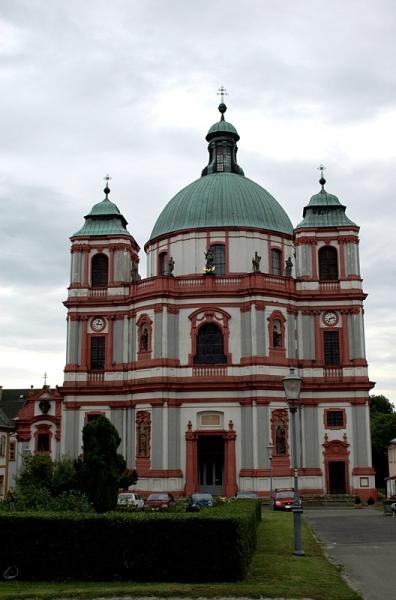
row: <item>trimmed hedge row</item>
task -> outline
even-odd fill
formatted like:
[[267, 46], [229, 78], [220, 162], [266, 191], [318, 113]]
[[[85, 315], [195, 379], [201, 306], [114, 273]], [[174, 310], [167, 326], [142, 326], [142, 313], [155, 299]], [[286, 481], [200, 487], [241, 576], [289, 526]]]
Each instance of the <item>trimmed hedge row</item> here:
[[216, 581], [233, 581], [243, 578], [248, 568], [256, 543], [256, 530], [260, 516], [259, 502], [245, 500], [202, 511], [198, 513], [110, 513], [99, 515], [32, 513], [0, 514], [0, 531], [3, 542], [0, 546], [0, 574], [10, 565], [18, 566], [20, 580], [44, 580], [51, 581], [73, 579], [84, 580], [175, 581], [183, 582]]

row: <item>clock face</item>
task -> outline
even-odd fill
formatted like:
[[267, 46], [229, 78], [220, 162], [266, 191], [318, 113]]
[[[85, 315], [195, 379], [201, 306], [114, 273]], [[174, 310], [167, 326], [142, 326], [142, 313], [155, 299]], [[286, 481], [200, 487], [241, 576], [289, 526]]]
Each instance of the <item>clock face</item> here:
[[95, 332], [101, 331], [104, 329], [106, 324], [104, 319], [101, 317], [96, 317], [91, 320], [91, 327]]
[[338, 316], [336, 312], [332, 311], [327, 311], [323, 316], [323, 321], [326, 325], [331, 326], [333, 326], [337, 324], [338, 320]]

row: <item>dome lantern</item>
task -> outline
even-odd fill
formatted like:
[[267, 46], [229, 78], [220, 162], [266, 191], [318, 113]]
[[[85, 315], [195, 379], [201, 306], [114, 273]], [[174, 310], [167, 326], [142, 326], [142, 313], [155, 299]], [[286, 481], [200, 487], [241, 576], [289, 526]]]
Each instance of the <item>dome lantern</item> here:
[[203, 170], [201, 175], [204, 176], [216, 173], [221, 173], [228, 172], [243, 176], [244, 172], [238, 164], [236, 157], [238, 148], [236, 143], [240, 138], [237, 131], [233, 125], [225, 120], [224, 115], [228, 108], [222, 100], [218, 108], [221, 115], [220, 121], [212, 125], [209, 130], [206, 139], [209, 143], [208, 147], [209, 155], [209, 163]]

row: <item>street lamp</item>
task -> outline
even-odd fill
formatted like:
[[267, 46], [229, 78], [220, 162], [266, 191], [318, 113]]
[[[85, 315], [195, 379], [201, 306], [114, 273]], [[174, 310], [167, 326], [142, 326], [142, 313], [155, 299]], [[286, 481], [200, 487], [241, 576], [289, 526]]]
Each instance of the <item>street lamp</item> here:
[[305, 554], [302, 547], [301, 520], [302, 509], [300, 502], [298, 484], [297, 438], [296, 431], [296, 414], [300, 399], [300, 392], [302, 383], [302, 379], [295, 372], [295, 368], [290, 368], [288, 376], [282, 380], [283, 385], [291, 417], [291, 430], [292, 452], [292, 457], [294, 480], [294, 501], [292, 511], [293, 511], [294, 531], [294, 555], [301, 556]]
[[274, 446], [270, 443], [267, 447], [268, 458], [270, 467], [270, 500], [272, 500], [273, 483], [272, 478], [272, 466], [273, 448]]

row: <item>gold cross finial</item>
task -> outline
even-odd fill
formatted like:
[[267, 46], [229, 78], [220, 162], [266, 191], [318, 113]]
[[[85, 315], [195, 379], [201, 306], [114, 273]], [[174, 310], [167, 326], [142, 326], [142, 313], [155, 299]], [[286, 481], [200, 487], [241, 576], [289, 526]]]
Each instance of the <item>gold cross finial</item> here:
[[217, 93], [217, 95], [221, 96], [221, 103], [224, 103], [224, 96], [227, 95], [228, 95], [226, 88], [222, 85], [219, 89]]
[[47, 384], [47, 376], [48, 378], [46, 371], [43, 376], [44, 382], [44, 386], [48, 385]]
[[323, 171], [326, 170], [327, 167], [322, 164], [321, 164], [316, 168], [321, 171], [321, 175], [323, 176]]
[[104, 179], [108, 184], [109, 180], [110, 180], [112, 179], [108, 173], [104, 178]]

